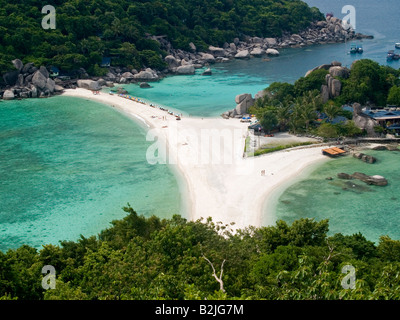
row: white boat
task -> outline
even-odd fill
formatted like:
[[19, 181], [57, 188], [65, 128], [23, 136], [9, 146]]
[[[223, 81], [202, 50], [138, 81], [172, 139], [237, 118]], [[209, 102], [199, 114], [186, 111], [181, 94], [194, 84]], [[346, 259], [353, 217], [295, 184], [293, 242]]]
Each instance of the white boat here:
[[395, 48], [400, 49], [400, 42], [395, 44]]

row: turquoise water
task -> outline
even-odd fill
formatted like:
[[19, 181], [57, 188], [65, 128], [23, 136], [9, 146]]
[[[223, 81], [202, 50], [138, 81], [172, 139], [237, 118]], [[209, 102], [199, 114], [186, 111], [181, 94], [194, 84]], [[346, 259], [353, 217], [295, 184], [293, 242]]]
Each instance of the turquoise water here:
[[160, 217], [170, 217], [174, 214], [181, 213], [181, 199], [177, 180], [169, 168], [163, 165], [155, 166], [147, 164], [145, 154], [150, 143], [145, 140], [146, 130], [111, 108], [94, 102], [68, 97], [55, 97], [48, 99], [35, 99], [0, 103], [0, 237], [0, 250], [18, 247], [24, 243], [37, 247], [49, 243], [57, 244], [59, 240], [75, 240], [81, 235], [90, 236], [109, 226], [112, 220], [121, 218], [126, 214], [120, 209], [128, 203], [139, 213], [148, 216], [155, 214]]
[[[317, 167], [307, 176], [292, 185], [279, 197], [275, 210], [274, 220], [281, 219], [290, 223], [299, 218], [314, 218], [318, 221], [329, 218], [330, 224], [330, 234], [341, 233], [348, 235], [360, 232], [369, 240], [377, 242], [380, 236], [388, 235], [394, 239], [400, 239], [400, 174], [398, 170], [400, 161], [400, 152], [378, 151], [363, 151], [377, 158], [378, 162], [374, 164], [368, 164], [349, 156], [343, 158], [331, 160]], [[388, 179], [389, 185], [384, 187], [380, 186], [369, 186], [358, 180], [342, 180], [337, 178], [337, 174], [341, 172], [349, 173], [360, 172], [370, 175], [382, 175]], [[332, 176], [332, 181], [325, 179]]]

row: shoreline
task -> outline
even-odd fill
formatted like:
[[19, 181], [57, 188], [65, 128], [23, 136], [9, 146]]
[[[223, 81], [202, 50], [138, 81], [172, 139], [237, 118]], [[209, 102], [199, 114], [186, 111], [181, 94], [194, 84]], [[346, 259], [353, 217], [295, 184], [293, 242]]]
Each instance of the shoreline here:
[[[225, 224], [235, 223], [232, 229], [243, 229], [250, 226], [261, 227], [265, 219], [263, 209], [264, 204], [277, 188], [296, 177], [304, 170], [317, 161], [325, 158], [320, 150], [324, 147], [319, 147], [296, 150], [285, 150], [257, 157], [242, 158], [248, 123], [241, 123], [239, 119], [235, 119], [182, 117], [180, 121], [176, 121], [176, 117], [169, 114], [165, 111], [113, 95], [102, 92], [96, 95], [85, 89], [71, 89], [66, 91], [61, 95], [91, 100], [114, 107], [118, 111], [135, 121], [147, 126], [147, 140], [153, 142], [160, 149], [165, 148], [167, 163], [172, 170], [175, 176], [180, 176], [182, 181], [178, 181], [183, 203], [187, 204], [187, 215], [190, 220], [206, 219], [211, 216], [214, 222], [221, 222]], [[198, 140], [205, 133], [209, 133], [212, 140], [209, 149], [200, 150]], [[211, 150], [221, 134], [227, 134], [232, 140], [225, 140], [217, 155]], [[150, 139], [152, 135], [157, 137], [158, 141]], [[265, 175], [260, 174], [262, 170], [266, 171]]]

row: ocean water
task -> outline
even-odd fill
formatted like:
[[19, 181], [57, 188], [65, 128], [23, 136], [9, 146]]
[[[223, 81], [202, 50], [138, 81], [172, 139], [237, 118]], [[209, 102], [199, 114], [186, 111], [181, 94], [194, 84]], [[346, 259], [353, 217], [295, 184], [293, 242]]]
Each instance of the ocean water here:
[[[348, 235], [360, 232], [369, 240], [377, 242], [382, 235], [388, 235], [394, 239], [400, 239], [400, 195], [398, 191], [400, 187], [400, 173], [397, 169], [400, 162], [400, 152], [378, 151], [367, 150], [363, 152], [379, 159], [375, 164], [368, 164], [350, 156], [331, 160], [319, 165], [286, 189], [276, 200], [276, 204], [270, 209], [269, 214], [275, 215], [267, 218], [271, 221], [282, 220], [290, 223], [299, 218], [313, 218], [319, 221], [323, 219], [329, 219], [330, 227], [330, 234], [341, 233]], [[360, 180], [342, 180], [337, 178], [337, 174], [341, 172], [348, 173], [360, 172], [370, 175], [380, 175], [386, 177], [389, 183], [387, 186], [369, 186]], [[330, 176], [334, 180], [327, 180]]]
[[126, 214], [121, 208], [129, 203], [139, 214], [169, 217], [178, 213], [184, 214], [177, 178], [168, 167], [160, 165], [156, 166], [149, 165], [144, 156], [150, 143], [145, 140], [146, 130], [110, 107], [89, 101], [70, 97], [55, 97], [47, 99], [33, 99], [0, 103], [0, 251], [26, 244], [36, 247], [49, 243], [57, 244], [59, 240], [76, 240], [80, 235], [91, 236], [109, 226], [112, 220], [122, 218]]

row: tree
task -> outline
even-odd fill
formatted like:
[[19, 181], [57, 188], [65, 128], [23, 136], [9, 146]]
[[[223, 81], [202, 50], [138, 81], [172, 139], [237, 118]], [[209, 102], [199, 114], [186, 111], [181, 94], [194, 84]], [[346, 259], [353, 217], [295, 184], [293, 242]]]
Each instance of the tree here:
[[330, 121], [331, 121], [335, 118], [340, 115], [341, 111], [341, 107], [334, 105], [336, 104], [332, 101], [327, 101], [329, 102], [325, 104], [323, 108], [323, 111], [327, 116], [329, 120]]
[[388, 97], [387, 101], [389, 105], [390, 104], [398, 106], [400, 105], [400, 87], [396, 86], [393, 86], [389, 91]]
[[264, 130], [264, 131], [269, 132], [278, 124], [277, 111], [278, 110], [274, 107], [270, 106], [260, 110], [257, 115], [258, 120], [259, 118], [260, 123]]
[[328, 71], [324, 69], [319, 69], [321, 70], [315, 70], [305, 77], [302, 77], [297, 80], [294, 85], [294, 90], [296, 97], [298, 97], [302, 96], [307, 93], [307, 92], [316, 90], [319, 92], [321, 88], [322, 85], [325, 84], [325, 78], [328, 73]]
[[322, 123], [317, 130], [318, 135], [324, 138], [335, 138], [339, 137], [339, 133], [336, 126], [333, 125], [328, 123]]

